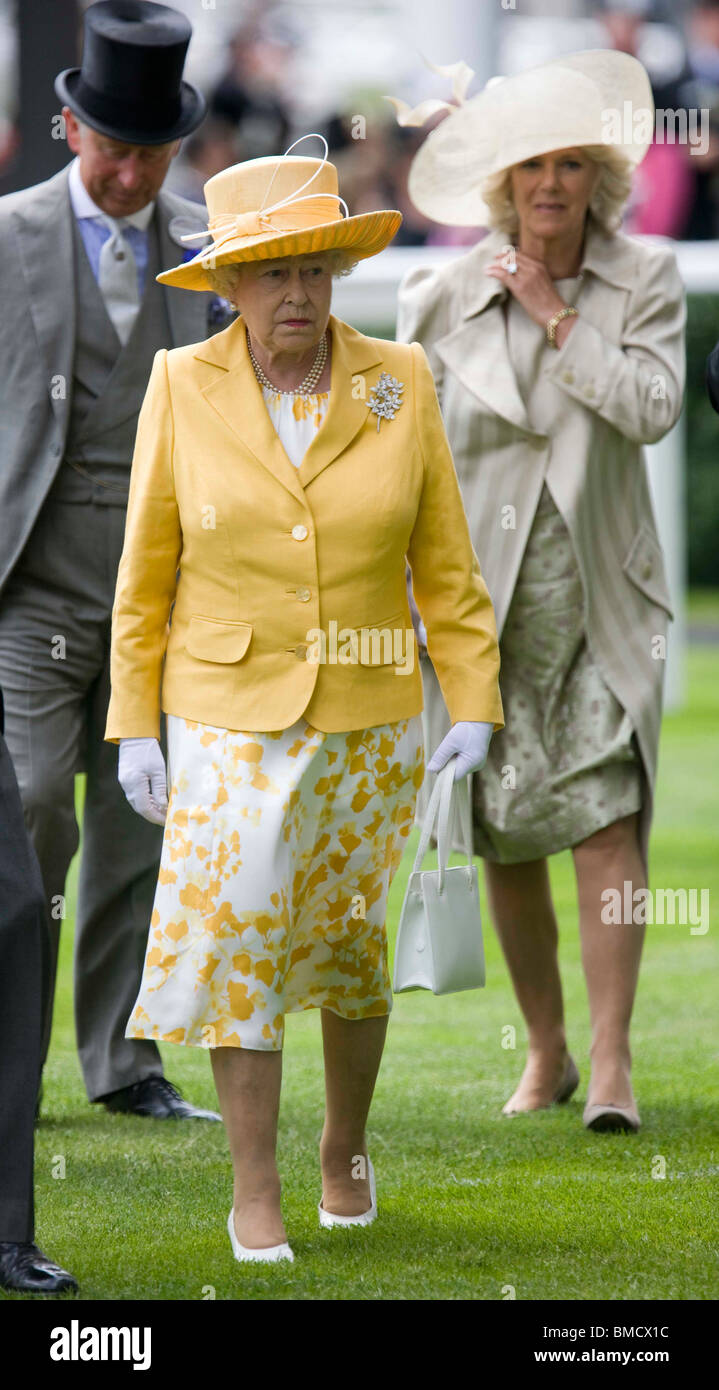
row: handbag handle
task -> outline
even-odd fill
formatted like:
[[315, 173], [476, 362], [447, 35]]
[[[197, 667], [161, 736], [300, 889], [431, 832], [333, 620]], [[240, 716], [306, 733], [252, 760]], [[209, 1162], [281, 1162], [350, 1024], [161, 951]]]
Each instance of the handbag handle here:
[[460, 835], [468, 863], [467, 867], [471, 873], [473, 861], [469, 788], [469, 776], [454, 782], [455, 754], [438, 773], [428, 804], [412, 872], [419, 872], [437, 820], [437, 841], [439, 876], [439, 893], [444, 890], [444, 876], [449, 856], [449, 818], [453, 795], [456, 794], [459, 807]]
[[449, 836], [449, 821], [453, 798], [459, 810], [459, 821], [460, 837], [467, 860], [468, 871], [471, 872], [473, 862], [469, 789], [469, 776], [454, 781], [454, 757], [451, 761], [451, 776], [447, 774], [442, 783], [440, 797], [437, 834], [439, 877], [438, 887], [440, 895], [444, 888], [444, 874], [447, 867], [450, 853]]

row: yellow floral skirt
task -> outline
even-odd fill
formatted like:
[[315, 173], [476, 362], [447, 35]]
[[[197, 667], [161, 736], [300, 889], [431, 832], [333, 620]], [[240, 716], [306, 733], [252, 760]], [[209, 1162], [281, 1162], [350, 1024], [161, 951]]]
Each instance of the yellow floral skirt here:
[[425, 772], [421, 716], [352, 732], [328, 733], [314, 729], [302, 717], [288, 730], [267, 732], [232, 731], [167, 714], [169, 800], [160, 867], [140, 990], [125, 1033], [128, 1038], [158, 1040], [209, 1048], [231, 1046], [273, 1051], [282, 1049], [285, 1013], [323, 1006], [350, 1020], [388, 1014], [392, 1006], [385, 924], [387, 893], [413, 824], [416, 799]]

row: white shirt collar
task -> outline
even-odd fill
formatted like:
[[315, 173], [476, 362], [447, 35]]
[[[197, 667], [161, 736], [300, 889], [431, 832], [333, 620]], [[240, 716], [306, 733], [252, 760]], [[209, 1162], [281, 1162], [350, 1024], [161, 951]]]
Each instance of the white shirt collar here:
[[[80, 172], [80, 159], [76, 156], [70, 167], [68, 184], [71, 203], [74, 214], [77, 219], [103, 217], [108, 216], [92, 199], [83, 182]], [[146, 230], [154, 212], [155, 202], [151, 201], [138, 211], [116, 219], [122, 226], [128, 224], [141, 230]]]

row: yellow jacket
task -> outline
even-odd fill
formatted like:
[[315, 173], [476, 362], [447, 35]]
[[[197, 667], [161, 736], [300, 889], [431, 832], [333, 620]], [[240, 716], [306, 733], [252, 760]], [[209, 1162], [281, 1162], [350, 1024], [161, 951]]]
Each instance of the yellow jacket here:
[[[160, 735], [160, 710], [233, 730], [280, 730], [302, 717], [323, 732], [350, 730], [410, 717], [423, 708], [422, 683], [406, 593], [405, 556], [410, 564], [415, 598], [427, 630], [428, 646], [452, 720], [489, 721], [504, 726], [498, 683], [499, 656], [493, 608], [474, 552], [428, 363], [422, 347], [367, 338], [331, 315], [332, 349], [331, 392], [327, 416], [298, 469], [290, 462], [271, 422], [248, 355], [243, 319], [203, 343], [157, 352], [138, 424], [124, 542], [113, 608], [110, 699], [105, 740]], [[405, 385], [396, 417], [380, 421], [368, 407], [370, 392], [384, 371]]]

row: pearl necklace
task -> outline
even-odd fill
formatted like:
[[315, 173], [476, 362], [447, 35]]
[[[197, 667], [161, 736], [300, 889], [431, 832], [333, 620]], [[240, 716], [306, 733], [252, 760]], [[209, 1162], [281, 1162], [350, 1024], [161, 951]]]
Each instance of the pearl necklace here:
[[281, 395], [288, 396], [302, 395], [307, 396], [312, 393], [323, 371], [327, 358], [327, 346], [326, 333], [322, 336], [312, 368], [297, 388], [289, 391], [278, 388], [268, 379], [254, 355], [250, 341], [249, 333], [246, 329], [248, 351], [258, 382], [263, 386]]

